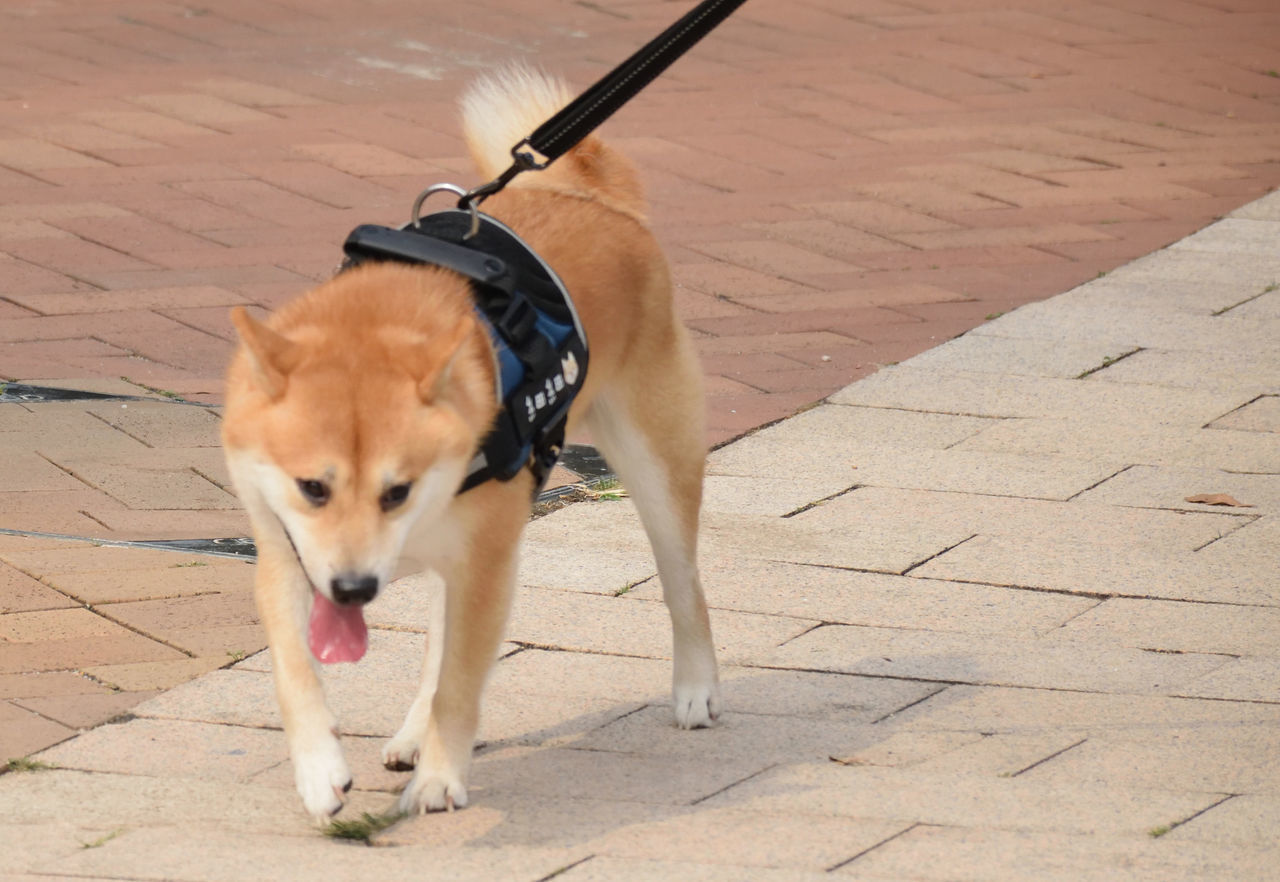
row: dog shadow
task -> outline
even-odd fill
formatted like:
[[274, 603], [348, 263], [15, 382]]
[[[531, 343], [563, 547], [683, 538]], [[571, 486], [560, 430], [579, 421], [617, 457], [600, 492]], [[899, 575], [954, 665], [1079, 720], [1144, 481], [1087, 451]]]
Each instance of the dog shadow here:
[[[700, 831], [699, 836], [714, 835], [725, 812], [740, 820], [743, 812], [803, 802], [812, 787], [787, 772], [802, 767], [898, 765], [922, 758], [903, 756], [889, 745], [906, 716], [918, 717], [923, 707], [944, 700], [945, 685], [848, 674], [726, 667], [722, 685], [727, 711], [713, 728], [687, 731], [676, 728], [667, 695], [658, 693], [568, 717], [549, 725], [514, 733], [477, 745], [470, 779], [469, 807], [461, 811], [404, 818], [374, 837], [375, 844], [495, 847], [579, 847], [623, 840], [665, 842]], [[345, 738], [358, 788], [398, 792], [409, 775], [382, 770], [377, 755], [382, 739]], [[396, 812], [396, 802], [388, 798], [387, 813]], [[502, 695], [494, 695], [485, 704], [502, 702]]]

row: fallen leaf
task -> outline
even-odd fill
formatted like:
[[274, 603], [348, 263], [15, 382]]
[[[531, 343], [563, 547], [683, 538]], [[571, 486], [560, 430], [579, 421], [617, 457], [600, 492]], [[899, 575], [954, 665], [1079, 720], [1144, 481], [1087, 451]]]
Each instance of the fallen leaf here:
[[1254, 507], [1253, 505], [1240, 502], [1228, 494], [1220, 493], [1202, 494], [1186, 497], [1185, 501], [1199, 504], [1238, 507]]

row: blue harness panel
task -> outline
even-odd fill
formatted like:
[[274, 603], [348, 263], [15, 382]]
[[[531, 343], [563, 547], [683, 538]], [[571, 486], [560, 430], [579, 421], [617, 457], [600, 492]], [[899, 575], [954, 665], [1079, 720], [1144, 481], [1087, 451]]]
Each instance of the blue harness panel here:
[[568, 410], [585, 377], [588, 359], [587, 339], [562, 281], [521, 238], [498, 220], [481, 213], [478, 232], [470, 236], [473, 213], [453, 209], [422, 217], [417, 224], [400, 230], [364, 224], [351, 232], [344, 246], [349, 265], [384, 260], [445, 267], [471, 280], [477, 314], [488, 330], [496, 358], [497, 397], [503, 407], [476, 454], [460, 493], [490, 479], [509, 480], [527, 466], [532, 470], [539, 490], [563, 448]]

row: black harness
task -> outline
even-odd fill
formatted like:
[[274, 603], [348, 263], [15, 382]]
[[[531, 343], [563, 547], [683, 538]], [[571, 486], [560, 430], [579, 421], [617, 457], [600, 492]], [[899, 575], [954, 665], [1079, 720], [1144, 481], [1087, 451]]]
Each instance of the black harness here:
[[344, 245], [348, 266], [375, 260], [444, 267], [470, 280], [476, 312], [488, 329], [497, 360], [496, 396], [502, 407], [490, 432], [482, 442], [459, 493], [490, 479], [509, 480], [527, 466], [533, 472], [538, 492], [563, 449], [569, 407], [585, 379], [588, 361], [587, 341], [568, 292], [557, 274], [517, 235], [500, 221], [476, 211], [449, 210], [431, 214], [402, 229], [363, 224], [351, 232]]

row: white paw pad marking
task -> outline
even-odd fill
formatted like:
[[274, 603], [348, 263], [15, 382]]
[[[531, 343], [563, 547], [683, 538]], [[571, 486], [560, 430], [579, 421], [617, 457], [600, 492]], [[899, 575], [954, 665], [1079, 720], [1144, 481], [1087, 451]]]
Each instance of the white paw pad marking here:
[[402, 739], [397, 737], [386, 744], [382, 751], [382, 762], [386, 768], [394, 770], [408, 770], [416, 767], [420, 757], [420, 751], [416, 740]]
[[714, 725], [721, 715], [721, 704], [718, 685], [713, 683], [708, 686], [703, 685], [676, 686], [673, 692], [673, 707], [677, 727], [684, 729], [708, 728]]
[[399, 805], [401, 811], [407, 814], [424, 814], [431, 811], [449, 811], [467, 806], [468, 798], [465, 786], [459, 777], [432, 773], [425, 773], [420, 769], [414, 776], [401, 794]]
[[330, 746], [298, 755], [295, 759], [295, 782], [307, 813], [318, 821], [326, 821], [340, 810], [344, 803], [344, 794], [350, 789], [352, 782], [351, 774], [336, 740]]

